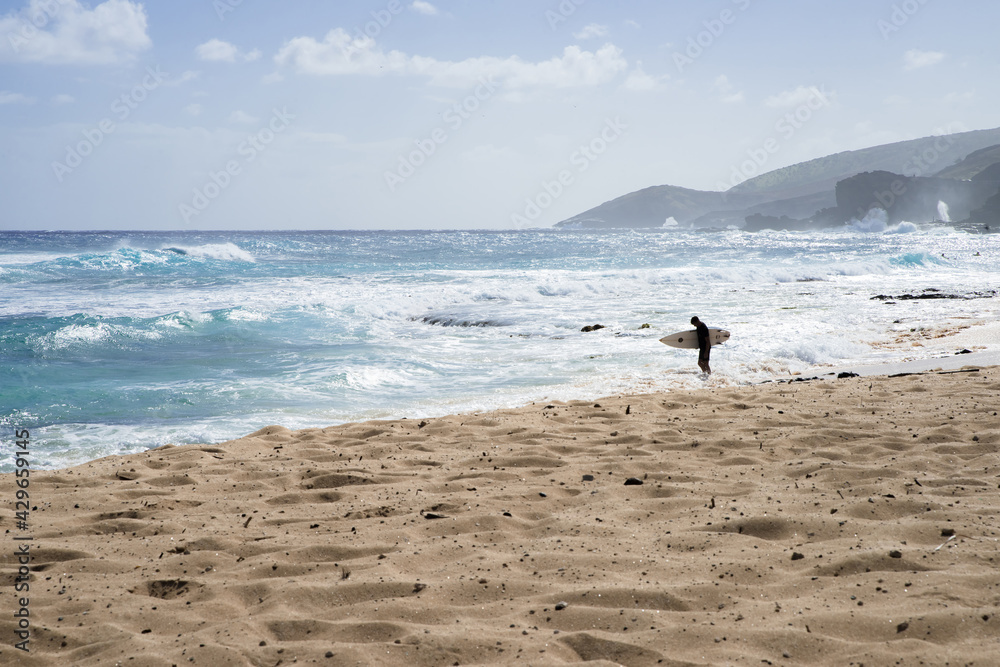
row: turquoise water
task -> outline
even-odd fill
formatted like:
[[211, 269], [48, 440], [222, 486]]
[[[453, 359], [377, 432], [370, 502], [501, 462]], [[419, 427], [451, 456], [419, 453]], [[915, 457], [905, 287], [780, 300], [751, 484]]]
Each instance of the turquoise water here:
[[[225, 441], [277, 422], [293, 429], [374, 418], [430, 415], [514, 406], [541, 399], [590, 398], [610, 393], [749, 383], [833, 364], [887, 362], [914, 356], [914, 347], [896, 342], [902, 330], [996, 322], [997, 298], [899, 301], [890, 305], [871, 297], [936, 289], [964, 296], [1000, 289], [1000, 238], [907, 227], [808, 233], [519, 231], [515, 232], [170, 233], [0, 233], [0, 438], [7, 453], [15, 429], [31, 428], [36, 467], [55, 467], [166, 444]], [[714, 375], [707, 381], [697, 373], [692, 354], [660, 345], [657, 338], [684, 328], [692, 315], [733, 332], [733, 340], [713, 352]], [[585, 334], [579, 328], [597, 322], [608, 328]], [[0, 470], [13, 469], [5, 454]]]

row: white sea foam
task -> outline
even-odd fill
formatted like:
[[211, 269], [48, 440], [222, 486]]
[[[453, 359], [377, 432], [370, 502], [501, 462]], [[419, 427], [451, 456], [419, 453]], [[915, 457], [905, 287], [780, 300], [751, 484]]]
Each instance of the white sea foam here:
[[[374, 418], [434, 415], [520, 405], [534, 400], [592, 398], [609, 393], [734, 385], [849, 365], [894, 362], [921, 356], [952, 355], [964, 346], [977, 352], [1000, 349], [1000, 339], [987, 323], [1000, 320], [1000, 298], [901, 300], [893, 297], [932, 288], [960, 296], [1000, 289], [1000, 238], [888, 225], [877, 214], [863, 226], [834, 233], [563, 233], [388, 235], [267, 235], [205, 243], [205, 237], [132, 239], [138, 248], [99, 248], [41, 262], [5, 276], [0, 311], [10, 327], [0, 333], [32, 363], [18, 366], [40, 397], [32, 405], [0, 406], [0, 420], [37, 423], [66, 461], [159, 444], [227, 439], [274, 422], [295, 428]], [[693, 352], [663, 346], [657, 338], [684, 328], [695, 313], [710, 325], [730, 329], [733, 338], [712, 352], [713, 377], [706, 382], [698, 372]], [[93, 430], [86, 422], [99, 402], [106, 424]], [[72, 384], [59, 381], [65, 368], [72, 370]], [[595, 323], [607, 328], [585, 333], [580, 328]]]
[[255, 262], [254, 256], [231, 242], [225, 243], [193, 246], [174, 245], [165, 247], [162, 250], [192, 257], [228, 261]]

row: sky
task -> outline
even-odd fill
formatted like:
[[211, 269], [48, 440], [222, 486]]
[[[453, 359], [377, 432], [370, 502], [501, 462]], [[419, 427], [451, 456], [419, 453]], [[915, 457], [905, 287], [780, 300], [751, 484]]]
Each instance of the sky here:
[[720, 191], [757, 174], [832, 153], [937, 134], [998, 127], [1000, 103], [1000, 4], [993, 0], [507, 0], [106, 0], [0, 0], [0, 230], [507, 229], [546, 227], [634, 190], [665, 184]]

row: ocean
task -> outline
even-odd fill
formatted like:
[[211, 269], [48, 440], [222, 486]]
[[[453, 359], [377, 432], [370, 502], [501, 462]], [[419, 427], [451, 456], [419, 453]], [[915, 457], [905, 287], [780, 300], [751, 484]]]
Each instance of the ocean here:
[[[593, 399], [602, 395], [738, 385], [828, 372], [836, 368], [953, 355], [964, 348], [996, 350], [1000, 276], [1000, 236], [870, 221], [840, 231], [768, 232], [662, 230], [591, 232], [577, 230], [304, 232], [0, 232], [0, 472], [13, 471], [13, 432], [30, 428], [33, 467], [50, 469], [169, 444], [221, 442], [275, 423], [294, 429], [381, 418], [413, 418], [513, 407], [541, 400]], [[706, 379], [696, 368], [697, 352], [664, 347], [657, 338], [689, 327], [691, 315], [732, 332], [732, 339], [712, 351], [713, 374]], [[596, 323], [606, 328], [587, 333], [580, 328]]]

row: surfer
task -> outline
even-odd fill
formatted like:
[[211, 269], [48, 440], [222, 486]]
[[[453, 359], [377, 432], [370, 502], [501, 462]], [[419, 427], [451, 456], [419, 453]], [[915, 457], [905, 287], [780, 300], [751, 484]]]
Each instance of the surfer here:
[[707, 374], [711, 374], [709, 362], [711, 346], [710, 334], [707, 326], [696, 316], [691, 318], [690, 323], [695, 326], [698, 340], [699, 351], [698, 366]]

